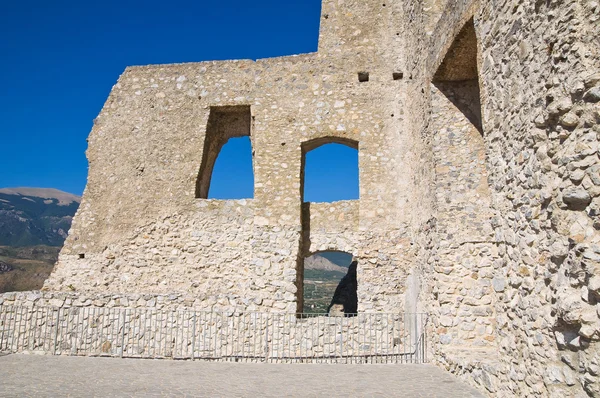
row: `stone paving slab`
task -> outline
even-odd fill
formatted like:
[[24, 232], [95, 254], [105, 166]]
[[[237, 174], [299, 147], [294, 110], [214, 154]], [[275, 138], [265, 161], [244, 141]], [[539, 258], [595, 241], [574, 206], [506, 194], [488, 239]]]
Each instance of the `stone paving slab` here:
[[146, 360], [106, 358], [45, 356], [16, 354], [0, 357], [0, 397], [158, 397], [175, 396], [198, 397], [396, 397], [438, 397], [451, 398], [484, 397], [479, 392], [461, 382], [453, 376], [431, 365], [363, 365], [222, 363], [163, 360]]

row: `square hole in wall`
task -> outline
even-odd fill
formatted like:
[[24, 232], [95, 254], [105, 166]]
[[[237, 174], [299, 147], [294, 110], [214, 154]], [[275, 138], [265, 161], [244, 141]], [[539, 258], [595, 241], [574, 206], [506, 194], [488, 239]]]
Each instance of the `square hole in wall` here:
[[365, 82], [369, 81], [369, 72], [358, 72], [358, 81], [361, 82]]
[[393, 80], [399, 80], [403, 79], [403, 73], [401, 72], [393, 72]]

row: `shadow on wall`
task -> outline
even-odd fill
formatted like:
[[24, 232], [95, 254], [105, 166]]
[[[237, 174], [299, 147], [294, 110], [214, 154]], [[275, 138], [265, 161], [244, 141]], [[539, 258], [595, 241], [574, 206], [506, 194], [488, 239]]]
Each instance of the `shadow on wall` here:
[[357, 284], [357, 261], [352, 261], [348, 270], [348, 273], [341, 280], [336, 289], [333, 297], [331, 303], [328, 308], [328, 314], [331, 316], [356, 316], [358, 309]]
[[433, 83], [448, 100], [453, 103], [456, 107], [473, 125], [479, 132], [479, 133], [483, 135], [483, 131], [481, 110], [479, 84], [477, 79], [473, 80], [469, 80], [456, 82], [450, 81], [451, 82], [434, 81]]

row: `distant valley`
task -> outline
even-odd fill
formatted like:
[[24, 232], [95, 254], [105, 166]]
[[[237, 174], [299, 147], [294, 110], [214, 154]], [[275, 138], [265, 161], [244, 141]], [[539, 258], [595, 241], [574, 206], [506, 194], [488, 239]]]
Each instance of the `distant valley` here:
[[347, 273], [352, 257], [350, 254], [341, 252], [323, 252], [310, 256], [304, 260], [304, 313], [325, 313], [330, 303], [336, 289], [340, 281]]
[[39, 290], [50, 274], [58, 257], [60, 247], [43, 246], [39, 246], [20, 248], [0, 246], [0, 292]]
[[81, 201], [81, 197], [54, 189], [38, 188], [5, 188], [0, 190], [0, 292], [13, 291], [33, 290], [40, 289], [52, 270], [71, 225], [72, 219]]

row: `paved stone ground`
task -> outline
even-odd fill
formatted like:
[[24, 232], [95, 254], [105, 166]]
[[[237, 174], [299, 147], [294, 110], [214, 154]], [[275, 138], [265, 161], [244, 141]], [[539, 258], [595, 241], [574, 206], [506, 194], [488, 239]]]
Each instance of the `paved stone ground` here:
[[484, 397], [479, 392], [463, 384], [451, 375], [431, 365], [392, 365], [246, 364], [158, 360], [147, 360], [27, 355], [14, 354], [0, 357], [0, 397], [88, 397], [92, 396], [115, 397], [162, 397], [166, 396], [233, 397], [393, 397], [438, 397], [451, 398]]

